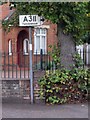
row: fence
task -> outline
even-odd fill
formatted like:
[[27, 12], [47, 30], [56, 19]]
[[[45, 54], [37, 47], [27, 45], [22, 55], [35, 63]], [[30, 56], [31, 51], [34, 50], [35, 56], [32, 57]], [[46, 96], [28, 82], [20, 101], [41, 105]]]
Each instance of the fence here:
[[[29, 52], [26, 56], [23, 52], [19, 52], [15, 53], [15, 52], [10, 54], [8, 53], [2, 53], [2, 93], [3, 99], [4, 97], [7, 102], [7, 99], [5, 98], [9, 98], [11, 102], [11, 98], [12, 99], [17, 101], [18, 98], [25, 99], [26, 101], [26, 99], [30, 101], [30, 78], [29, 74], [30, 70], [29, 65], [30, 60], [29, 57]], [[34, 100], [40, 99], [38, 94], [39, 88], [37, 81], [37, 80], [45, 74], [45, 70], [55, 70], [57, 66], [54, 62], [50, 54], [46, 53], [41, 50], [39, 55], [37, 52], [33, 54], [33, 67], [34, 87]], [[79, 53], [82, 59], [85, 63], [89, 64], [90, 61], [86, 59], [88, 55], [88, 58], [90, 54], [89, 50], [87, 51], [81, 48], [82, 49], [78, 49], [78, 53]], [[19, 100], [21, 103], [20, 99]]]
[[[29, 72], [30, 70], [29, 63], [30, 61], [29, 54], [30, 53], [26, 54], [22, 52], [15, 52], [17, 53], [13, 52], [15, 53], [2, 53], [2, 78], [19, 79], [29, 79]], [[40, 53], [38, 55], [37, 50], [33, 55], [33, 71], [42, 70], [55, 70], [57, 66], [54, 62], [50, 55], [51, 54], [46, 53], [41, 49]], [[76, 48], [81, 57], [81, 58], [83, 61], [85, 66], [89, 66], [90, 64], [90, 45], [78, 45], [80, 46], [76, 46]]]
[[[6, 79], [10, 78], [8, 79], [29, 79], [29, 70], [30, 72], [29, 61], [30, 63], [29, 52], [27, 55], [22, 52], [16, 52], [18, 53], [12, 52], [14, 53], [9, 54], [11, 53], [2, 53], [2, 78]], [[50, 58], [50, 54], [42, 52], [44, 51], [42, 50], [41, 50], [39, 55], [36, 50], [36, 53], [33, 54], [33, 71], [46, 70], [55, 69], [55, 65], [51, 57]]]
[[85, 66], [90, 66], [90, 45], [88, 44], [84, 44], [86, 45], [82, 45], [76, 46], [76, 49], [80, 55], [80, 56], [83, 61]]
[[[19, 99], [20, 103], [23, 100], [29, 100], [30, 103], [30, 78], [29, 71], [30, 73], [29, 61], [30, 63], [29, 52], [26, 56], [23, 52], [18, 52], [16, 53], [14, 52], [10, 54], [8, 53], [2, 53], [2, 84], [2, 95], [3, 101], [7, 102], [8, 100], [10, 101], [12, 100], [17, 101]], [[40, 99], [39, 98], [39, 93], [38, 95], [39, 88], [38, 83], [38, 79], [44, 75], [45, 74], [45, 70], [55, 69], [53, 60], [52, 59], [49, 54], [44, 53], [41, 49], [40, 54], [37, 53], [37, 52], [33, 54], [33, 75], [34, 79], [33, 83], [34, 89], [34, 100]]]

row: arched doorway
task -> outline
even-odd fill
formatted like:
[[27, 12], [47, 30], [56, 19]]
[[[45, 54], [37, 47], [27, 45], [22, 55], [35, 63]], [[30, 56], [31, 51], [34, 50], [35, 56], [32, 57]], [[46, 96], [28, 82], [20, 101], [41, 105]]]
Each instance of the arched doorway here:
[[17, 39], [17, 54], [18, 52], [17, 57], [17, 65], [18, 63], [19, 67], [23, 67], [23, 66], [25, 63], [24, 62], [26, 58], [28, 55], [29, 54], [24, 54], [24, 42], [25, 44], [24, 40], [28, 40], [29, 36], [28, 32], [25, 30], [23, 30], [19, 32]]

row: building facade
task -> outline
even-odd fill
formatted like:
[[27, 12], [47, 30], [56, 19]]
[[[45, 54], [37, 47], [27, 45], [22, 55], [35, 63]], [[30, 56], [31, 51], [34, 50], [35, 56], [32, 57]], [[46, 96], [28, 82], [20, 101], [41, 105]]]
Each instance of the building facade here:
[[[2, 54], [1, 64], [2, 68], [2, 97], [6, 99], [7, 98], [13, 98], [30, 99], [30, 79], [29, 70], [30, 72], [29, 63], [30, 57], [29, 52], [30, 48], [29, 47], [29, 31], [28, 27], [21, 27], [17, 26], [17, 27], [12, 26], [10, 32], [6, 32], [3, 28], [1, 23], [0, 26], [0, 30], [1, 34], [0, 43], [0, 51]], [[52, 22], [50, 21], [45, 20], [44, 24], [40, 26], [34, 27], [32, 30], [32, 52], [33, 66], [37, 67], [36, 68], [41, 66], [40, 62], [47, 60], [48, 62], [48, 51], [52, 50], [47, 46], [52, 45], [52, 46], [56, 44], [57, 44], [57, 26], [56, 24], [52, 24]], [[0, 16], [0, 20], [6, 20], [14, 13], [14, 9], [10, 10], [9, 4], [8, 3], [6, 4], [0, 5], [1, 12]], [[44, 75], [44, 72], [42, 71], [37, 71], [37, 73], [34, 72], [33, 77], [34, 75], [34, 91], [36, 91], [37, 92], [39, 88], [38, 85], [37, 81], [40, 77]], [[35, 99], [38, 99], [38, 93], [35, 93], [34, 95]], [[41, 50], [43, 55], [43, 59], [42, 61]]]
[[[5, 53], [9, 55], [9, 63], [10, 64], [12, 60], [12, 54], [14, 59], [13, 63], [18, 65], [19, 67], [21, 63], [23, 66], [23, 60], [24, 62], [23, 58], [25, 57], [26, 62], [27, 61], [29, 54], [29, 31], [28, 27], [18, 27], [20, 26], [15, 27], [13, 26], [10, 31], [10, 32], [7, 33], [7, 32], [3, 30], [3, 28], [1, 28], [2, 30], [2, 53]], [[44, 55], [48, 55], [47, 54], [50, 48], [47, 46], [52, 45], [58, 44], [57, 43], [57, 25], [55, 24], [53, 24], [49, 21], [45, 20], [44, 24], [40, 26], [34, 27], [32, 30], [32, 46], [33, 52], [32, 50], [33, 54], [33, 63], [36, 55], [36, 53], [39, 57], [41, 49], [42, 49]], [[2, 17], [1, 19], [7, 20], [14, 11], [13, 8], [11, 11], [9, 5], [10, 4], [4, 4], [0, 6], [2, 10]], [[8, 64], [8, 60], [6, 62], [6, 64]], [[2, 62], [4, 62], [3, 60], [2, 58]], [[8, 59], [8, 58], [5, 58], [7, 59]]]

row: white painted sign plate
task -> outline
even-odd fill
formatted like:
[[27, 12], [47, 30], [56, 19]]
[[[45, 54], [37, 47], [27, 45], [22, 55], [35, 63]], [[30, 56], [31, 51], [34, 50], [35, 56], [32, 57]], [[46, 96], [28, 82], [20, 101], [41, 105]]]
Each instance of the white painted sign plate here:
[[41, 25], [40, 17], [37, 15], [19, 15], [19, 26], [34, 26]]

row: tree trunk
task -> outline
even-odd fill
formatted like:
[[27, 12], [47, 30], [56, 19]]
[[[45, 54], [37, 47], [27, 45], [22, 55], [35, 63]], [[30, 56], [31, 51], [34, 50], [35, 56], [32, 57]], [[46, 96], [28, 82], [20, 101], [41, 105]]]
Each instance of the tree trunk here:
[[61, 26], [61, 24], [59, 24], [57, 25], [58, 35], [58, 41], [60, 45], [60, 53], [61, 67], [63, 67], [67, 69], [72, 69], [73, 64], [74, 66], [73, 56], [75, 53], [75, 43], [73, 38], [71, 34], [67, 35], [63, 33]]

